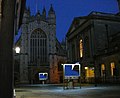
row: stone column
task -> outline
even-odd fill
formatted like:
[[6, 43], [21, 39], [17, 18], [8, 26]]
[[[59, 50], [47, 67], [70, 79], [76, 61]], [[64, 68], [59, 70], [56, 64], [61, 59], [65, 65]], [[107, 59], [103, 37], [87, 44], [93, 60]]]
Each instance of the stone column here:
[[2, 13], [0, 27], [0, 98], [13, 98], [13, 47], [14, 31], [14, 20], [15, 4], [15, 0], [2, 0], [1, 5], [1, 9]]

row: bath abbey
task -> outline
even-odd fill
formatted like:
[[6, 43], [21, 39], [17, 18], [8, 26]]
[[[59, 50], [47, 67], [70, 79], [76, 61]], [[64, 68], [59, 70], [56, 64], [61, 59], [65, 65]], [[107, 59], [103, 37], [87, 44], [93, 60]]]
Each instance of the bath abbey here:
[[58, 82], [62, 81], [62, 74], [59, 69], [61, 63], [65, 63], [66, 61], [66, 53], [64, 48], [64, 44], [62, 44], [57, 40], [56, 35], [56, 15], [52, 5], [51, 6], [48, 12], [48, 17], [47, 14], [46, 10], [44, 7], [42, 13], [40, 13], [39, 9], [38, 11], [35, 15], [31, 15], [30, 13], [30, 9], [28, 8], [26, 8], [24, 12], [22, 24], [20, 29], [21, 35], [19, 39], [16, 44], [16, 47], [20, 47], [20, 52], [17, 56], [15, 69], [19, 71], [16, 71], [15, 77], [16, 81], [18, 81], [21, 83], [39, 83], [42, 81], [39, 81], [38, 74], [42, 72], [43, 73], [48, 73], [48, 79], [44, 82], [51, 83], [60, 83]]

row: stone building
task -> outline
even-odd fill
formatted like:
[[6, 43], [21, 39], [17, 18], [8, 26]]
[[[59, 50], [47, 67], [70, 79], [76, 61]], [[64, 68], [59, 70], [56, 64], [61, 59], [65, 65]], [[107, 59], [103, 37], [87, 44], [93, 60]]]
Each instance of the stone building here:
[[51, 6], [48, 12], [48, 17], [47, 15], [45, 7], [42, 12], [41, 14], [39, 10], [38, 11], [35, 15], [31, 15], [30, 13], [30, 9], [29, 8], [25, 10], [23, 18], [23, 20], [21, 28], [21, 36], [16, 45], [20, 47], [20, 53], [19, 57], [20, 61], [20, 83], [41, 83], [40, 79], [39, 81], [38, 73], [45, 72], [49, 73], [48, 74], [48, 79], [44, 82], [49, 83], [58, 83], [60, 82], [60, 78], [62, 74], [59, 73], [58, 69], [58, 65], [61, 61], [62, 63], [66, 61], [66, 53], [62, 47], [61, 46], [60, 42], [57, 40], [56, 35], [56, 15], [52, 5]]
[[[77, 62], [79, 61], [81, 65], [82, 69], [81, 75], [83, 83], [84, 82], [120, 82], [120, 28], [120, 17], [118, 14], [114, 14], [98, 12], [91, 12], [88, 16], [78, 17], [74, 18], [74, 19], [67, 33], [66, 37], [67, 43], [68, 57], [68, 61], [72, 63]], [[94, 81], [97, 80], [99, 81]]]

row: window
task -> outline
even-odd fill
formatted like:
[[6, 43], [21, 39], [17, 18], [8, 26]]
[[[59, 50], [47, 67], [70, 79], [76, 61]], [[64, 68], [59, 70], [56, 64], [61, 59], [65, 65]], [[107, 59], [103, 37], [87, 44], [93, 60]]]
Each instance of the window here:
[[111, 62], [111, 76], [114, 76], [115, 67], [115, 63], [113, 62]]
[[47, 37], [45, 33], [45, 32], [38, 28], [39, 29], [34, 30], [31, 35], [30, 42], [30, 61], [34, 61], [32, 62], [39, 65], [41, 64], [45, 64], [47, 61]]
[[94, 67], [84, 67], [85, 71], [85, 74], [86, 78], [93, 78], [94, 76]]
[[84, 39], [84, 47], [85, 57], [89, 58], [90, 56], [90, 52], [89, 39], [87, 35]]
[[101, 76], [105, 76], [105, 65], [103, 64], [101, 64]]
[[75, 61], [75, 46], [76, 45], [72, 44], [72, 61]]
[[83, 42], [81, 38], [79, 44], [80, 42], [80, 57], [83, 57]]

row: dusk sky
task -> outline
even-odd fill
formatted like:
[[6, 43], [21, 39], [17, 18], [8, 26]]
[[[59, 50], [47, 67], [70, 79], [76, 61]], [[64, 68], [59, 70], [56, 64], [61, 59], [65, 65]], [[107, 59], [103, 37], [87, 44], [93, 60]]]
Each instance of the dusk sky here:
[[110, 13], [117, 13], [118, 11], [118, 7], [117, 0], [27, 0], [27, 7], [30, 6], [31, 12], [31, 14], [35, 14], [38, 9], [39, 9], [42, 14], [42, 10], [44, 6], [45, 7], [48, 14], [48, 11], [50, 7], [51, 3], [52, 4], [54, 9], [56, 13], [56, 34], [59, 41], [61, 41], [64, 37], [65, 39], [65, 36], [71, 24], [73, 19], [74, 19], [74, 17], [84, 16], [88, 15], [91, 11], [96, 11]]

